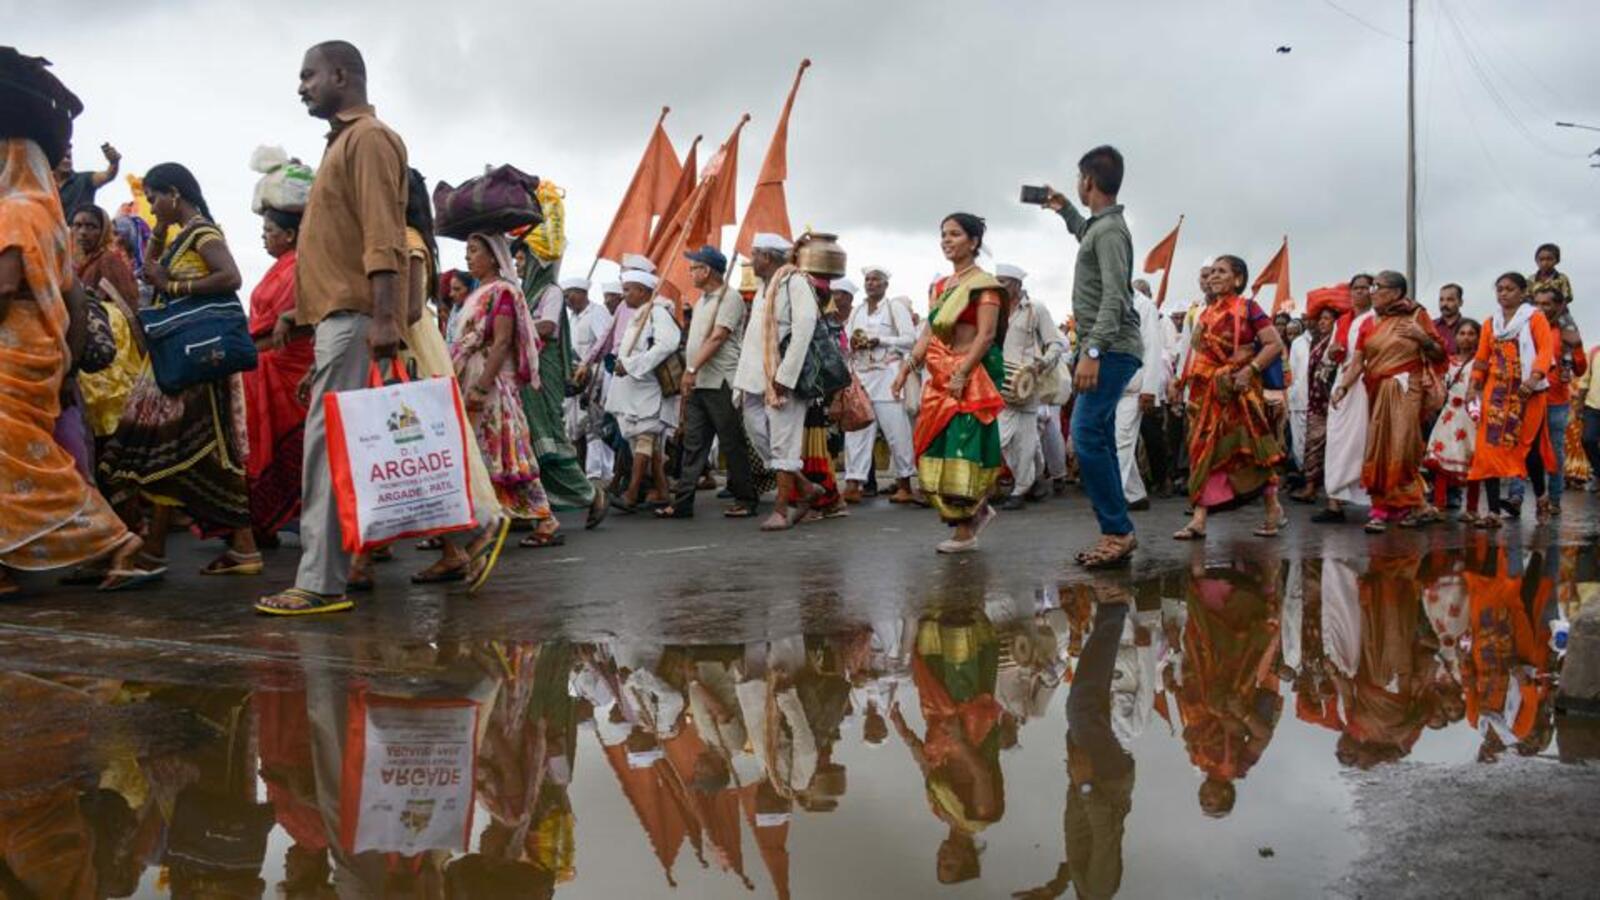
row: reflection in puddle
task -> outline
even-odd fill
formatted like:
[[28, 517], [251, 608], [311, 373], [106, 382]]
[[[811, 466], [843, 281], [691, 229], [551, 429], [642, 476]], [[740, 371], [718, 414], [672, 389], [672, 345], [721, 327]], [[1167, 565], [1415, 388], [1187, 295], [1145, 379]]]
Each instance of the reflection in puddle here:
[[1353, 855], [1341, 772], [1415, 759], [1470, 765], [1552, 750], [1557, 668], [1551, 630], [1600, 588], [1593, 551], [1512, 552], [1480, 541], [1460, 552], [1350, 560], [1240, 560], [1134, 581], [1123, 577], [1018, 596], [983, 594], [984, 577], [939, 591], [908, 615], [738, 644], [670, 644], [649, 633], [606, 642], [345, 643], [312, 634], [295, 639], [300, 663], [260, 662], [240, 688], [17, 672], [1, 675], [0, 896], [291, 896], [450, 897], [658, 896], [677, 887], [696, 896], [886, 895], [918, 890], [962, 895], [1269, 894], [1319, 891]]

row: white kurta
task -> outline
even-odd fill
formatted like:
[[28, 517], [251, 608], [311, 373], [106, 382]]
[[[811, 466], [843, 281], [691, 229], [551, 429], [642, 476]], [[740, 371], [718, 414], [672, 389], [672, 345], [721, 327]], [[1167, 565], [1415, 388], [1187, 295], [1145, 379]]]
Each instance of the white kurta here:
[[865, 303], [855, 306], [845, 324], [845, 335], [852, 336], [859, 331], [882, 344], [875, 349], [851, 351], [850, 364], [873, 403], [875, 421], [866, 428], [846, 433], [846, 480], [864, 482], [871, 473], [873, 448], [879, 431], [883, 433], [891, 453], [894, 478], [910, 478], [916, 473], [912, 424], [903, 402], [894, 398], [892, 386], [905, 355], [915, 345], [917, 333], [908, 305], [897, 299], [885, 299], [873, 310]]
[[1305, 464], [1305, 446], [1307, 438], [1309, 419], [1309, 389], [1311, 375], [1309, 361], [1311, 338], [1309, 331], [1296, 338], [1290, 347], [1288, 364], [1291, 382], [1288, 389], [1288, 412], [1293, 458], [1297, 467], [1303, 468]]
[[624, 437], [629, 438], [659, 430], [662, 411], [662, 393], [654, 371], [679, 347], [681, 332], [673, 315], [670, 302], [658, 299], [652, 304], [648, 314], [639, 309], [618, 344], [617, 357], [626, 374], [614, 378], [607, 395], [605, 408], [618, 418]]

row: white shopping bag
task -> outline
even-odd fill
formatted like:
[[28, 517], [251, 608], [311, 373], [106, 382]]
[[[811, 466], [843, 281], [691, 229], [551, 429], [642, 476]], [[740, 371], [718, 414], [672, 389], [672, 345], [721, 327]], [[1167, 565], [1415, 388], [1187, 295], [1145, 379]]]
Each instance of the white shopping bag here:
[[382, 385], [374, 366], [372, 388], [328, 394], [323, 397], [327, 440], [327, 459], [335, 490], [345, 552], [367, 552], [398, 539], [428, 536], [470, 529], [475, 523], [468, 481], [467, 421], [456, 382], [449, 378], [406, 381], [396, 365], [397, 383]]
[[431, 850], [467, 851], [473, 819], [478, 705], [469, 698], [419, 699], [384, 696], [357, 689], [350, 695], [348, 738], [343, 761], [340, 804], [341, 844], [350, 853], [375, 851], [409, 856]]

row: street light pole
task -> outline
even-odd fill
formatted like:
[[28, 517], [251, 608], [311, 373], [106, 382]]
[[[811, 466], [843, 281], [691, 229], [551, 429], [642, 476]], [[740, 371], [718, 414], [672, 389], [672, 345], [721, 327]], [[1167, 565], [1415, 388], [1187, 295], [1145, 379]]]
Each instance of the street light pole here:
[[1415, 80], [1416, 68], [1415, 64], [1416, 0], [1408, 0], [1408, 39], [1407, 144], [1407, 201], [1406, 258], [1406, 278], [1411, 291], [1415, 292], [1419, 290], [1416, 280], [1416, 153], [1415, 133], [1416, 117]]

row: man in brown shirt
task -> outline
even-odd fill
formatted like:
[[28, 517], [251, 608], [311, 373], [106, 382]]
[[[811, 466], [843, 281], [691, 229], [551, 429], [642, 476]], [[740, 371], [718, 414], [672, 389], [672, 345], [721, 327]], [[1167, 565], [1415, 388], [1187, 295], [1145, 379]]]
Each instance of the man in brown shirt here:
[[302, 222], [298, 247], [296, 323], [315, 327], [315, 363], [310, 375], [310, 401], [305, 430], [305, 457], [301, 527], [302, 554], [295, 587], [260, 599], [255, 609], [266, 614], [287, 615], [342, 611], [353, 606], [345, 593], [351, 557], [343, 551], [338, 514], [327, 461], [322, 398], [325, 393], [365, 388], [371, 363], [394, 358], [401, 340], [400, 309], [406, 286], [405, 214], [408, 192], [407, 151], [400, 137], [379, 120], [367, 99], [365, 64], [357, 48], [341, 40], [314, 45], [304, 56], [298, 93], [312, 115], [330, 122], [328, 142]]

